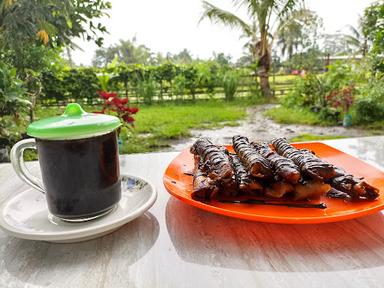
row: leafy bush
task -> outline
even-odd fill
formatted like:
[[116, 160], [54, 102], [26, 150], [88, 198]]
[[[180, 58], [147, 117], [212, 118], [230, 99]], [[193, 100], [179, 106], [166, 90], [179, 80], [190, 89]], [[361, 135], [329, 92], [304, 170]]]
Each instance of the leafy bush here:
[[328, 66], [328, 70], [323, 76], [323, 81], [325, 88], [325, 92], [329, 93], [335, 90], [340, 89], [346, 86], [350, 86], [354, 84], [356, 79], [358, 75], [354, 72], [350, 63], [345, 63], [338, 61], [333, 64]]
[[356, 115], [359, 122], [364, 123], [368, 123], [384, 119], [384, 109], [383, 105], [378, 105], [378, 103], [374, 100], [370, 98], [366, 98], [368, 99], [362, 99], [358, 100], [356, 107]]
[[322, 78], [314, 74], [307, 74], [306, 76], [298, 78], [295, 82], [293, 90], [288, 93], [282, 100], [282, 104], [287, 107], [302, 107], [323, 106], [323, 99], [325, 92], [325, 87]]
[[26, 109], [31, 103], [24, 98], [25, 89], [22, 86], [23, 82], [16, 78], [16, 68], [11, 68], [4, 64], [0, 62], [0, 115], [1, 117], [10, 115], [15, 116], [19, 113]]
[[234, 71], [227, 71], [224, 76], [223, 79], [223, 86], [224, 90], [225, 98], [227, 101], [232, 101], [234, 98], [236, 92], [239, 85], [239, 78], [238, 74]]
[[22, 86], [22, 82], [16, 77], [16, 69], [8, 67], [8, 66], [0, 62], [0, 148], [12, 146], [15, 142], [19, 140], [21, 136], [17, 131], [17, 127], [21, 120], [20, 113], [28, 111], [31, 103], [24, 98], [25, 90]]
[[320, 110], [319, 115], [319, 117], [320, 119], [333, 124], [338, 123], [340, 119], [340, 115], [341, 113], [336, 108], [330, 107], [324, 107]]
[[366, 123], [382, 120], [384, 119], [384, 79], [379, 77], [374, 79], [361, 89], [361, 95], [356, 104], [356, 116], [359, 122]]
[[341, 62], [337, 62], [328, 67], [328, 71], [322, 75], [308, 74], [295, 81], [294, 88], [287, 96], [282, 99], [282, 104], [286, 107], [305, 107], [309, 108], [314, 112], [318, 112], [320, 118], [328, 122], [338, 123], [343, 113], [347, 113], [354, 102], [354, 95], [356, 91], [355, 87], [356, 81], [362, 77], [358, 71], [353, 71], [352, 66]]
[[175, 77], [173, 81], [172, 92], [173, 96], [174, 94], [178, 99], [187, 93], [186, 92], [186, 80], [184, 75], [180, 74], [176, 76]]
[[182, 68], [182, 73], [185, 79], [185, 86], [189, 91], [191, 95], [193, 100], [195, 100], [196, 91], [196, 87], [197, 89], [199, 85], [199, 81], [197, 68], [192, 65], [190, 65]]
[[51, 100], [59, 101], [68, 100], [81, 101], [85, 100], [91, 103], [95, 99], [99, 99], [97, 91], [101, 89], [97, 75], [97, 70], [90, 68], [79, 68], [75, 69], [64, 70], [57, 73], [49, 72], [42, 73], [43, 95], [42, 99], [48, 102]]
[[141, 96], [146, 104], [151, 104], [153, 99], [156, 95], [157, 87], [156, 83], [152, 77], [147, 78], [149, 79], [145, 79], [139, 82], [138, 83], [138, 95]]

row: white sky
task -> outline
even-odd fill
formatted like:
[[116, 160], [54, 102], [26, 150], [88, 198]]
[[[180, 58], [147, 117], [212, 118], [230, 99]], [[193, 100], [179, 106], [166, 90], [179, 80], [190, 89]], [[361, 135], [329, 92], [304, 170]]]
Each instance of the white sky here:
[[[232, 56], [234, 60], [238, 59], [242, 54], [243, 41], [239, 40], [240, 32], [220, 25], [211, 24], [209, 20], [205, 20], [198, 25], [202, 10], [201, 0], [112, 0], [112, 8], [109, 12], [110, 18], [103, 19], [102, 23], [106, 25], [109, 33], [104, 35], [104, 46], [108, 47], [122, 39], [131, 39], [136, 35], [137, 43], [146, 45], [151, 51], [165, 54], [166, 52], [177, 53], [186, 48], [196, 57], [204, 59], [210, 58], [213, 52], [223, 52]], [[332, 33], [343, 28], [348, 24], [357, 26], [359, 16], [372, 0], [306, 0], [306, 6], [323, 18], [325, 33]], [[76, 50], [72, 52], [73, 61], [77, 64], [90, 65], [97, 45], [80, 40], [75, 42], [85, 51]], [[210, 2], [222, 8], [230, 10], [232, 6], [230, 0], [210, 0]]]

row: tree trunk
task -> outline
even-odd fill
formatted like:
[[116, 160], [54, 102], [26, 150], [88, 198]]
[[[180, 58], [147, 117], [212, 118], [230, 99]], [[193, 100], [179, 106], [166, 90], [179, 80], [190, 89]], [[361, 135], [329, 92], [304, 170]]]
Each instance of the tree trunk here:
[[32, 123], [34, 120], [34, 108], [30, 107], [29, 116], [29, 123]]
[[192, 98], [193, 103], [196, 99], [196, 94], [195, 89], [191, 88], [193, 89], [190, 89], [190, 90], [192, 97]]
[[29, 112], [29, 122], [31, 123], [33, 122], [35, 118], [35, 114], [34, 112], [36, 105], [37, 95], [31, 93], [30, 100], [31, 104]]
[[160, 89], [159, 93], [160, 91], [159, 96], [159, 100], [162, 101], [163, 99], [163, 87], [162, 80], [160, 80], [160, 87], [159, 91]]
[[128, 86], [128, 81], [124, 81], [125, 95], [126, 98], [129, 104]]
[[261, 29], [260, 40], [256, 45], [255, 49], [257, 60], [258, 68], [257, 75], [259, 76], [261, 89], [263, 96], [268, 99], [271, 99], [273, 95], [272, 95], [269, 82], [269, 73], [271, 64], [270, 45], [268, 41], [268, 35], [267, 30], [264, 26], [264, 29]]
[[272, 95], [269, 82], [269, 77], [268, 73], [259, 73], [260, 83], [260, 85], [263, 96], [269, 99], [272, 98]]

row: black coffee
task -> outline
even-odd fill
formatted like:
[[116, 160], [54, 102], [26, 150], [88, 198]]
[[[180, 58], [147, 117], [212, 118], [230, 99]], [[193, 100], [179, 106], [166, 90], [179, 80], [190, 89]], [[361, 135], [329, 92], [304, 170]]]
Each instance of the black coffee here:
[[36, 139], [40, 165], [42, 172], [42, 176], [49, 210], [54, 215], [65, 219], [86, 218], [95, 216], [112, 208], [121, 199], [121, 190], [119, 166], [117, 136], [116, 131], [107, 134], [91, 138], [76, 140], [48, 140]]

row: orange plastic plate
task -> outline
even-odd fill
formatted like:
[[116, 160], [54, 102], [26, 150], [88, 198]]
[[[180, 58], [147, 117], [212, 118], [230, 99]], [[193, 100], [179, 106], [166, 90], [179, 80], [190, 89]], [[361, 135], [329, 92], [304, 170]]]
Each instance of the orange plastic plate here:
[[372, 201], [351, 203], [338, 199], [330, 199], [326, 197], [322, 197], [320, 201], [326, 203], [327, 209], [305, 208], [299, 208], [251, 204], [241, 204], [221, 203], [216, 201], [212, 201], [208, 204], [191, 199], [192, 185], [192, 176], [188, 176], [184, 172], [193, 169], [193, 156], [188, 149], [181, 152], [169, 165], [164, 175], [163, 180], [165, 187], [170, 194], [191, 205], [210, 212], [237, 218], [255, 221], [292, 224], [324, 223], [340, 221], [364, 216], [378, 211], [384, 209], [384, 173], [378, 169], [352, 156], [342, 152], [325, 144], [317, 142], [299, 143], [293, 145], [298, 148], [306, 148], [312, 150], [321, 158], [333, 164], [343, 168], [348, 172], [358, 177], [364, 177], [367, 182], [380, 189], [380, 196], [378, 200]]

